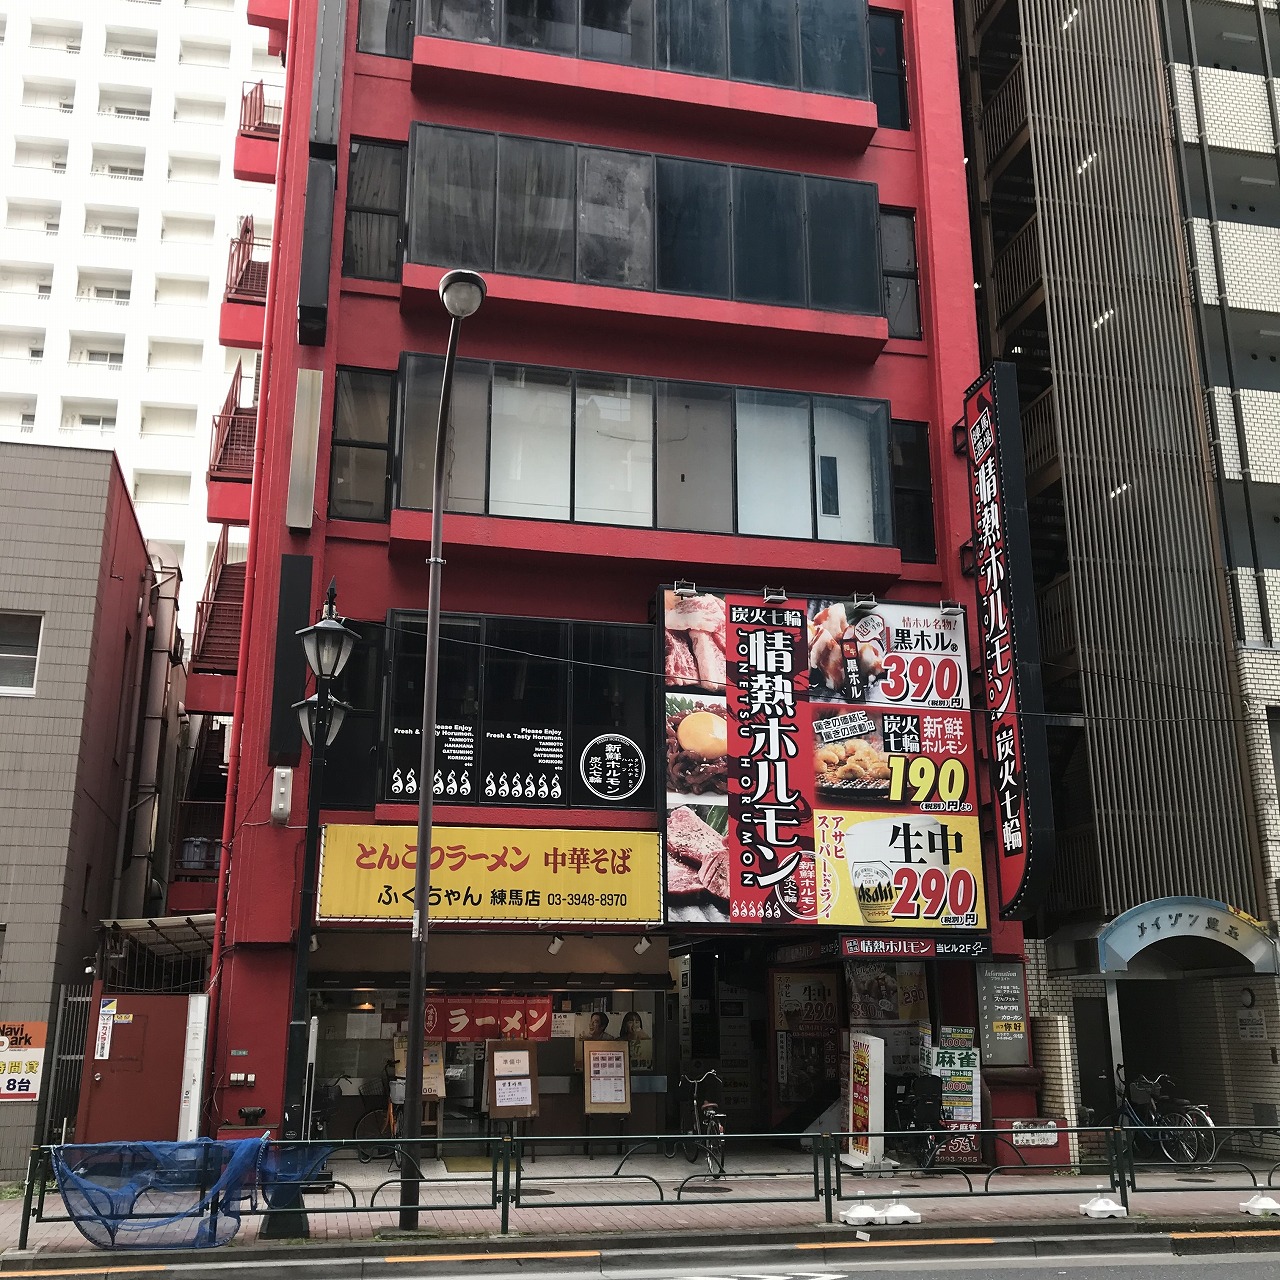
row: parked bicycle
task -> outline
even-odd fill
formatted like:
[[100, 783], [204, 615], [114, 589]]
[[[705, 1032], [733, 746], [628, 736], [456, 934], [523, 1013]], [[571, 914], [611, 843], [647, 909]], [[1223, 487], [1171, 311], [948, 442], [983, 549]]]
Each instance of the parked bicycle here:
[[721, 1079], [714, 1070], [710, 1070], [695, 1078], [682, 1074], [680, 1078], [680, 1088], [688, 1093], [690, 1104], [681, 1137], [672, 1139], [663, 1144], [664, 1155], [672, 1159], [679, 1148], [690, 1163], [696, 1162], [700, 1154], [705, 1157], [709, 1174], [714, 1178], [723, 1177], [725, 1172], [724, 1149], [727, 1117], [717, 1100], [701, 1096], [707, 1081], [713, 1081], [717, 1092], [724, 1088]]
[[401, 1150], [398, 1143], [401, 1133], [405, 1095], [405, 1079], [395, 1074], [395, 1060], [388, 1060], [383, 1068], [382, 1089], [383, 1103], [364, 1113], [357, 1121], [353, 1136], [357, 1143], [357, 1154], [360, 1161], [365, 1164], [374, 1159], [390, 1158], [395, 1167], [399, 1167], [401, 1160]]
[[1116, 1073], [1119, 1089], [1116, 1123], [1132, 1132], [1135, 1153], [1140, 1160], [1152, 1160], [1158, 1148], [1171, 1163], [1193, 1165], [1211, 1163], [1217, 1153], [1217, 1133], [1206, 1105], [1175, 1097], [1173, 1081], [1163, 1072], [1153, 1080], [1140, 1075], [1127, 1080], [1123, 1067], [1118, 1064]]
[[954, 1135], [945, 1129], [942, 1120], [942, 1099], [943, 1083], [940, 1077], [929, 1075], [905, 1075], [892, 1078], [888, 1103], [890, 1110], [889, 1122], [896, 1131], [892, 1143], [900, 1153], [913, 1159], [918, 1169], [928, 1171], [933, 1167], [941, 1149]]

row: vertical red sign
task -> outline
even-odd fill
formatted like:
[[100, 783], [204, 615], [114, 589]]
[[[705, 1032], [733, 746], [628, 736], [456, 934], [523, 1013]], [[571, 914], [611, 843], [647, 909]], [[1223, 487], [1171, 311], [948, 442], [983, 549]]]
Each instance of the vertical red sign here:
[[762, 605], [757, 598], [726, 596], [726, 691], [731, 761], [728, 778], [731, 920], [740, 921], [814, 920], [818, 916], [814, 850], [812, 739], [807, 695], [809, 675], [806, 619], [804, 607]]

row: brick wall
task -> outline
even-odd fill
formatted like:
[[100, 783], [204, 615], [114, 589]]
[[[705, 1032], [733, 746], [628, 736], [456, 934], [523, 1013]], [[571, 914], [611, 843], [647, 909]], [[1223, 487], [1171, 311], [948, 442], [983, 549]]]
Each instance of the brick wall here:
[[[1068, 1126], [1078, 1125], [1078, 1102], [1079, 1092], [1074, 1042], [1069, 1021], [1062, 1013], [1030, 1016], [1031, 1033], [1035, 1063], [1044, 1073], [1044, 1082], [1041, 1091], [1041, 1113], [1047, 1116], [1064, 1117]], [[1069, 1139], [1070, 1161], [1078, 1163], [1080, 1146], [1078, 1135], [1072, 1134]]]

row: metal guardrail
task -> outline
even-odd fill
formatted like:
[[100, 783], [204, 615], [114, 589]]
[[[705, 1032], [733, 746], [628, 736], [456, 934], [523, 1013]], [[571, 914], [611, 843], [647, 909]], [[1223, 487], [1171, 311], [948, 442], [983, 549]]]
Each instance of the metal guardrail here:
[[1029, 114], [1024, 73], [1024, 63], [1020, 60], [994, 92], [982, 110], [981, 125], [986, 152], [986, 161], [989, 166], [1001, 157], [1007, 148], [1027, 122]]
[[[316, 1153], [310, 1168], [326, 1157], [335, 1167], [362, 1150], [387, 1166], [375, 1186], [358, 1189], [342, 1178], [319, 1175], [262, 1178], [240, 1215], [264, 1218], [299, 1211], [323, 1217], [398, 1213], [400, 1209], [495, 1212], [500, 1235], [511, 1232], [511, 1211], [525, 1206], [528, 1199], [567, 1189], [574, 1198], [553, 1200], [556, 1208], [637, 1207], [685, 1209], [707, 1188], [723, 1189], [714, 1204], [821, 1203], [825, 1222], [832, 1223], [840, 1203], [873, 1197], [927, 1200], [1023, 1196], [1087, 1196], [1103, 1180], [1125, 1209], [1136, 1192], [1163, 1194], [1204, 1193], [1204, 1179], [1185, 1176], [1209, 1168], [1241, 1174], [1240, 1180], [1212, 1183], [1214, 1192], [1254, 1192], [1275, 1187], [1280, 1161], [1264, 1172], [1236, 1159], [1184, 1164], [1138, 1158], [1141, 1137], [1153, 1140], [1157, 1131], [1095, 1126], [1057, 1126], [1057, 1134], [1085, 1153], [1066, 1162], [1032, 1164], [1023, 1158], [1009, 1129], [976, 1129], [952, 1133], [995, 1156], [995, 1162], [967, 1165], [926, 1162], [849, 1168], [840, 1157], [850, 1139], [882, 1138], [896, 1154], [921, 1147], [925, 1132], [724, 1135], [724, 1173], [702, 1164], [682, 1178], [680, 1165], [657, 1165], [677, 1171], [663, 1179], [638, 1166], [640, 1156], [673, 1155], [687, 1141], [680, 1135], [579, 1135], [434, 1138], [371, 1142], [351, 1140], [269, 1144], [277, 1152], [302, 1148]], [[52, 1145], [31, 1148], [18, 1245], [26, 1250], [32, 1223], [72, 1223], [72, 1216], [51, 1211]], [[593, 1156], [611, 1146], [620, 1159], [596, 1175], [531, 1172], [537, 1148], [565, 1145]], [[757, 1153], [764, 1143], [779, 1147], [808, 1144], [812, 1162], [808, 1169], [737, 1168], [735, 1156], [747, 1148]], [[472, 1177], [438, 1176], [425, 1161], [478, 1150], [483, 1153]], [[1280, 1142], [1280, 1127], [1224, 1126], [1215, 1130], [1218, 1140], [1242, 1137], [1259, 1150], [1265, 1138]], [[609, 1196], [577, 1195], [582, 1183], [611, 1188]], [[1031, 1187], [1013, 1174], [1077, 1175], [1048, 1178]], [[171, 1220], [169, 1212], [130, 1214], [130, 1221]], [[401, 1202], [405, 1177], [418, 1184], [418, 1197]], [[436, 1206], [430, 1196], [443, 1188], [447, 1194]], [[279, 1159], [263, 1163], [277, 1169], [291, 1164]], [[895, 1182], [909, 1182], [909, 1190], [896, 1190]]]
[[1040, 286], [1042, 276], [1038, 217], [1032, 217], [995, 256], [992, 267], [993, 286], [998, 318], [1003, 322]]

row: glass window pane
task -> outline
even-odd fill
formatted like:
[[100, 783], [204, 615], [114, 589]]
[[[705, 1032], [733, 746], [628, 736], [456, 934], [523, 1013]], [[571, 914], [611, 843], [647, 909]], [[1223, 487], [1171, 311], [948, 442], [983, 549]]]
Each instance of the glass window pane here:
[[485, 618], [484, 671], [482, 722], [489, 733], [497, 725], [528, 727], [552, 726], [561, 730], [567, 721], [568, 669], [564, 623], [550, 619]]
[[628, 525], [651, 526], [653, 522], [653, 385], [649, 380], [581, 374], [577, 377], [575, 424], [576, 444], [574, 459], [575, 492], [574, 515], [575, 521]]
[[401, 219], [399, 215], [352, 212], [346, 218], [342, 272], [346, 276], [365, 279], [396, 280], [400, 278], [400, 237]]
[[808, 205], [807, 229], [811, 302], [812, 307], [875, 315], [881, 314], [880, 272], [877, 230], [878, 192], [874, 185], [808, 176], [805, 180]]
[[500, 141], [497, 270], [549, 278], [570, 279], [573, 271], [574, 149], [571, 145], [504, 136]]
[[869, 15], [870, 57], [872, 72], [872, 97], [877, 107], [879, 128], [907, 129], [909, 125], [903, 43], [903, 18], [901, 14], [873, 10]]
[[884, 281], [884, 303], [890, 336], [911, 339], [921, 338], [921, 329], [919, 309], [918, 284], [914, 277], [886, 277]]
[[927, 423], [895, 421], [891, 425], [891, 462], [894, 497], [894, 540], [900, 548], [904, 562], [931, 563], [937, 561]]
[[0, 615], [0, 654], [35, 657], [37, 653], [42, 619], [40, 615], [4, 613]]
[[494, 229], [496, 141], [492, 135], [415, 124], [412, 133], [412, 188], [409, 204], [409, 259], [415, 262], [484, 270], [492, 267], [494, 251]]
[[786, 86], [798, 86], [797, 23], [795, 0], [731, 0], [728, 6], [729, 20], [730, 74], [732, 79]]
[[576, 0], [506, 0], [505, 44], [557, 53], [577, 54], [576, 10]]
[[580, 46], [581, 56], [618, 63], [649, 66], [653, 63], [653, 0], [581, 0], [581, 15]]
[[657, 289], [715, 297], [730, 296], [729, 209], [729, 169], [725, 166], [659, 157], [657, 161], [657, 210], [658, 242]]
[[497, 0], [419, 0], [419, 34], [450, 37], [484, 43], [495, 43]]
[[813, 508], [811, 488], [809, 397], [802, 395], [741, 389], [736, 392], [737, 416], [737, 484], [738, 531], [742, 533], [808, 539], [813, 537]]
[[578, 279], [588, 283], [616, 285], [648, 289], [653, 288], [653, 156], [582, 148], [579, 152], [578, 217]]
[[881, 541], [888, 521], [888, 411], [882, 402], [830, 397], [813, 398], [815, 471], [819, 478], [817, 537], [826, 540], [867, 543]]
[[867, 11], [866, 0], [800, 0], [799, 10], [802, 71], [802, 84], [806, 90], [865, 98], [869, 97], [869, 60]]
[[338, 369], [335, 382], [334, 440], [348, 442], [358, 441], [386, 446], [389, 438], [390, 409], [394, 377], [393, 373], [367, 370]]
[[571, 398], [571, 375], [565, 371], [499, 365], [494, 369], [490, 461], [490, 514], [564, 520], [570, 518]]
[[658, 523], [661, 528], [722, 532], [733, 532], [733, 435], [731, 391], [727, 388], [684, 383], [660, 382], [657, 391], [658, 487]]
[[410, 58], [412, 53], [413, 27], [413, 0], [360, 0], [359, 12], [358, 49], [364, 52], [400, 58]]
[[348, 171], [347, 208], [373, 210], [399, 215], [402, 206], [406, 149], [403, 144], [381, 144], [354, 140], [350, 147]]
[[[451, 405], [451, 430], [445, 476], [446, 510], [476, 513], [484, 513], [489, 381], [489, 365], [481, 362], [460, 361], [456, 364]], [[399, 408], [401, 446], [399, 507], [430, 511], [434, 484], [434, 452], [443, 374], [443, 360], [434, 356], [416, 355], [406, 357]]]
[[380, 716], [380, 662], [384, 628], [380, 625], [343, 620], [345, 624], [360, 636], [343, 671], [334, 684], [334, 695], [353, 708], [345, 716], [341, 731], [326, 752], [322, 786], [322, 804], [332, 808], [372, 809], [375, 803], [378, 756], [378, 723]]
[[332, 518], [383, 521], [387, 519], [387, 451], [382, 449], [354, 447], [336, 445], [332, 452], [329, 511]]
[[886, 211], [881, 213], [880, 221], [881, 231], [881, 251], [883, 267], [887, 271], [915, 271], [917, 267], [913, 215], [892, 213]]
[[661, 69], [724, 77], [727, 73], [727, 53], [725, 0], [656, 0], [656, 34], [655, 65]]
[[733, 215], [734, 256], [734, 296], [740, 300], [797, 305], [806, 304], [804, 251], [803, 180], [800, 176], [750, 169], [734, 170], [735, 197]]
[[[617, 733], [633, 741], [645, 762], [653, 760], [653, 704], [651, 672], [654, 660], [654, 633], [651, 627], [572, 623], [572, 728], [571, 761], [580, 762], [584, 750], [597, 736]], [[572, 768], [569, 804], [594, 807], [615, 803], [628, 808], [649, 808], [655, 803], [652, 770], [647, 768], [638, 790], [613, 802], [599, 794], [606, 786], [593, 791], [583, 782], [581, 768]]]

